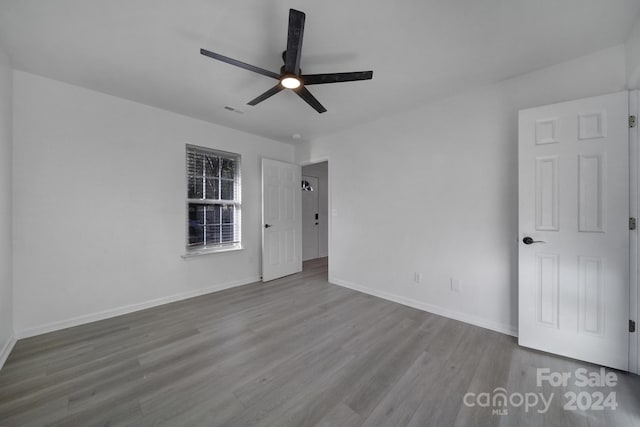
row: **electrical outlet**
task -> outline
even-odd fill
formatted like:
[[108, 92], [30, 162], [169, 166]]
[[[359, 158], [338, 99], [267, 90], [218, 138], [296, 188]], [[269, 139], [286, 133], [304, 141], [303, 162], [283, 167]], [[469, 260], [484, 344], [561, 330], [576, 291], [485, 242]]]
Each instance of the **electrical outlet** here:
[[451, 291], [457, 292], [461, 292], [462, 288], [462, 283], [460, 279], [451, 278]]
[[420, 283], [421, 283], [422, 278], [422, 274], [419, 272], [414, 272], [414, 282], [419, 284]]

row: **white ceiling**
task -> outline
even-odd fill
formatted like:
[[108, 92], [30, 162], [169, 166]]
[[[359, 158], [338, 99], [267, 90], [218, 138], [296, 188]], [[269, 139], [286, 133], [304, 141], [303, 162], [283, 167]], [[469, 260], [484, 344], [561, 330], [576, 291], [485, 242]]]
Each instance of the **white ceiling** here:
[[[640, 0], [320, 0], [0, 0], [0, 41], [8, 52], [15, 68], [285, 142], [293, 143], [292, 134], [300, 134], [307, 140], [389, 114], [402, 111], [474, 86], [488, 84], [622, 43], [640, 11]], [[301, 64], [305, 74], [374, 70], [373, 81], [308, 86], [310, 90], [329, 111], [320, 115], [294, 94], [287, 90], [252, 108], [245, 103], [274, 85], [275, 80], [199, 55], [201, 47], [278, 73], [282, 64], [281, 52], [285, 49], [289, 7], [307, 13]], [[244, 110], [244, 114], [226, 111], [225, 104]]]

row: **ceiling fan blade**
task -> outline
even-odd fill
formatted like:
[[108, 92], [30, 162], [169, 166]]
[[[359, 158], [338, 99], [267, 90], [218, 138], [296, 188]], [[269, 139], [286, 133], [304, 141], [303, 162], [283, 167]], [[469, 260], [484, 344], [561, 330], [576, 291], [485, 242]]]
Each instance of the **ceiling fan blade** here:
[[281, 86], [283, 85], [278, 84], [264, 93], [247, 103], [249, 105], [250, 105], [254, 106], [261, 102], [278, 93], [284, 89], [285, 88]]
[[233, 59], [210, 51], [204, 49], [200, 49], [200, 53], [205, 56], [236, 66], [269, 77], [280, 80], [280, 75], [276, 73]]
[[285, 56], [285, 62], [284, 69], [286, 73], [299, 74], [301, 53], [305, 20], [305, 13], [292, 9], [290, 9], [287, 45]]
[[323, 113], [327, 111], [313, 95], [303, 86], [299, 88], [294, 90], [297, 94], [311, 106], [319, 113]]
[[304, 85], [322, 84], [331, 83], [346, 82], [372, 79], [373, 71], [360, 71], [356, 72], [334, 73], [323, 74], [305, 75], [301, 75]]

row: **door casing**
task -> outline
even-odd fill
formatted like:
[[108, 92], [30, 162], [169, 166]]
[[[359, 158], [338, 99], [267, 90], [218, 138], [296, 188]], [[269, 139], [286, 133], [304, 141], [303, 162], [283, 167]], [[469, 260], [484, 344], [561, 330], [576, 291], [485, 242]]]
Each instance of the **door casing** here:
[[[630, 320], [636, 322], [636, 333], [629, 333], [629, 371], [636, 374], [640, 374], [640, 344], [638, 328], [640, 317], [640, 301], [639, 282], [640, 274], [639, 270], [640, 266], [640, 254], [638, 246], [639, 242], [638, 229], [630, 231], [630, 289], [629, 308]], [[639, 171], [640, 159], [640, 133], [637, 126], [629, 128], [629, 161], [630, 183], [630, 217], [638, 219], [640, 208], [640, 175]], [[636, 90], [630, 92], [629, 97], [629, 114], [638, 118], [640, 110], [640, 91]]]

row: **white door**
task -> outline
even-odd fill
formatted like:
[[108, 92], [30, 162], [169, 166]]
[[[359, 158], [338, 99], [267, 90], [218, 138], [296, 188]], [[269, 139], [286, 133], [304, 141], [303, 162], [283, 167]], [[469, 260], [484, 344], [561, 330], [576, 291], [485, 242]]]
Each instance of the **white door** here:
[[301, 248], [301, 200], [300, 196], [301, 168], [297, 165], [266, 159], [262, 159], [262, 194], [263, 198], [262, 215], [262, 280], [267, 281], [302, 271]]
[[303, 186], [302, 195], [302, 257], [303, 261], [314, 259], [319, 257], [319, 197], [318, 178], [304, 175], [302, 177]]
[[628, 370], [629, 268], [629, 178], [628, 99], [627, 91], [613, 94], [524, 110], [519, 113], [519, 345], [624, 370]]

